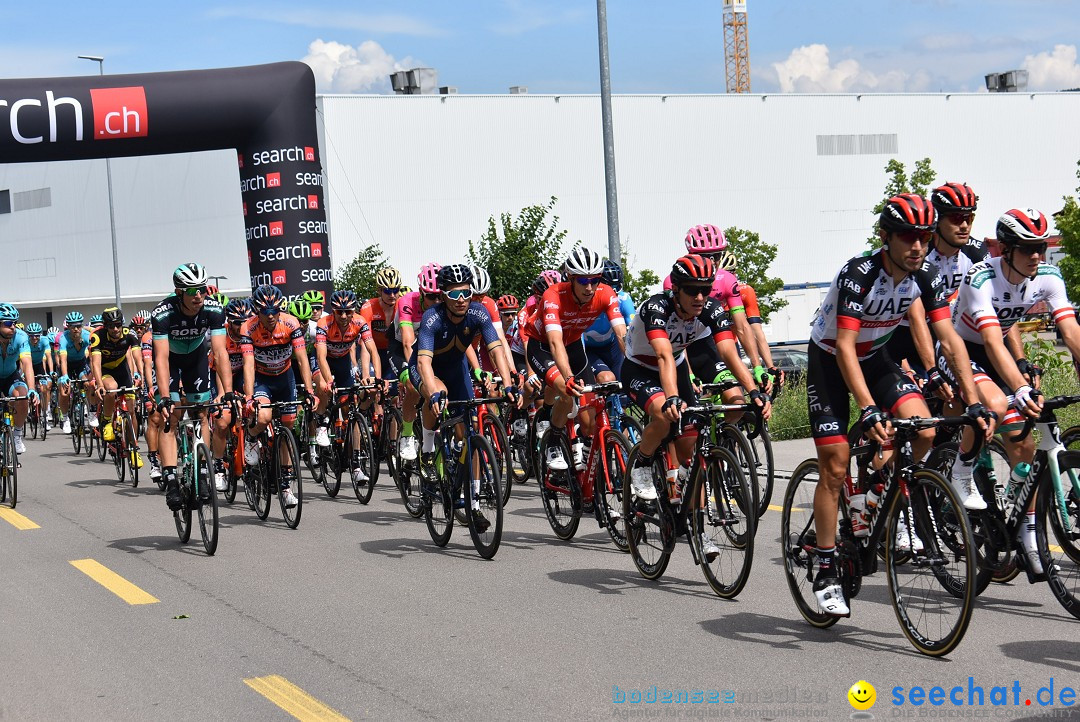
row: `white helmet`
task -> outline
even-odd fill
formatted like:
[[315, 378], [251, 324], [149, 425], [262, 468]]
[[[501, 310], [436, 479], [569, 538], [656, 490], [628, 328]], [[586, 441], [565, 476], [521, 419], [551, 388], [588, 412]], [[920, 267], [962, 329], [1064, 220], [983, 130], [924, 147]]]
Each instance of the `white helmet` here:
[[491, 288], [491, 281], [490, 276], [486, 270], [474, 264], [470, 264], [470, 268], [472, 275], [471, 289], [475, 295], [485, 295], [489, 293]]
[[603, 270], [603, 258], [598, 254], [584, 247], [577, 247], [570, 255], [563, 266], [567, 274], [574, 275], [584, 275], [588, 276], [601, 274]]
[[173, 282], [174, 288], [184, 289], [193, 288], [207, 285], [207, 276], [205, 268], [201, 264], [195, 263], [186, 263], [176, 268], [173, 275]]

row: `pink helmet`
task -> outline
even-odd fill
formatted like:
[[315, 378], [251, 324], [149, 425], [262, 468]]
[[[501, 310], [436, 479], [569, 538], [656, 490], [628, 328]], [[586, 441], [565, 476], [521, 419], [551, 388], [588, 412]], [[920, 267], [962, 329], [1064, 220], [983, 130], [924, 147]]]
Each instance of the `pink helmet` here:
[[438, 274], [442, 267], [439, 263], [430, 263], [425, 265], [421, 268], [417, 278], [419, 289], [424, 293], [436, 293], [440, 291], [437, 282]]
[[561, 283], [563, 280], [562, 274], [556, 270], [545, 270], [540, 275], [548, 280], [550, 285]]
[[688, 253], [717, 253], [726, 249], [727, 243], [723, 232], [714, 225], [708, 224], [696, 226], [688, 230], [685, 239], [685, 243]]

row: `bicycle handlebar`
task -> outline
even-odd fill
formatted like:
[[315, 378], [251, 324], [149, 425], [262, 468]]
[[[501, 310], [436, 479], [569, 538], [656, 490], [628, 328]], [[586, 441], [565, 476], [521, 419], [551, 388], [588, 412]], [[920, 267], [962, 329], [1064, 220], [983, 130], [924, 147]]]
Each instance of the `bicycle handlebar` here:
[[1062, 395], [1044, 399], [1042, 410], [1038, 418], [1026, 418], [1024, 426], [1018, 434], [1009, 435], [1009, 440], [1015, 443], [1024, 440], [1030, 433], [1036, 423], [1050, 423], [1056, 421], [1055, 410], [1080, 402], [1080, 395]]

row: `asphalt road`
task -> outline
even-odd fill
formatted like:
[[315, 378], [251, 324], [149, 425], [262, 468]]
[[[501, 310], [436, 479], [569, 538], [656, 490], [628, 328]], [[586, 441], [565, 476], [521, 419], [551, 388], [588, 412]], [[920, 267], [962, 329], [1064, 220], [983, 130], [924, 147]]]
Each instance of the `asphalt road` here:
[[[788, 594], [778, 556], [778, 512], [768, 511], [759, 532], [752, 579], [738, 600], [723, 601], [712, 593], [683, 543], [661, 581], [648, 582], [590, 521], [570, 543], [555, 540], [540, 508], [535, 482], [518, 488], [508, 510], [502, 547], [491, 562], [477, 557], [466, 531], [458, 530], [445, 550], [433, 546], [423, 522], [408, 517], [385, 473], [369, 505], [359, 505], [346, 484], [337, 500], [307, 483], [302, 523], [296, 531], [285, 528], [276, 505], [264, 524], [241, 501], [223, 510], [219, 554], [208, 559], [197, 539], [180, 546], [162, 495], [146, 479], [138, 489], [116, 483], [111, 465], [74, 457], [66, 437], [55, 435], [44, 442], [29, 440], [20, 475], [19, 514], [38, 528], [18, 529], [21, 517], [0, 517], [0, 719], [288, 719], [286, 708], [303, 720], [334, 710], [348, 718], [576, 719], [619, 716], [715, 716], [772, 719], [845, 718], [852, 714], [847, 688], [864, 678], [878, 689], [874, 717], [984, 713], [1008, 720], [1043, 714], [1036, 692], [1053, 680], [1056, 703], [1063, 687], [1080, 688], [1080, 651], [1077, 622], [1059, 607], [1044, 584], [993, 585], [981, 599], [967, 636], [947, 660], [923, 657], [906, 643], [887, 599], [884, 573], [867, 579], [850, 618], [823, 632], [804, 624]], [[965, 705], [970, 676], [984, 690], [986, 707], [893, 707], [893, 687], [962, 686]], [[158, 601], [131, 605], [71, 563], [94, 560]], [[700, 690], [718, 703], [633, 703], [635, 690], [648, 698], [656, 690]], [[778, 467], [789, 470], [813, 450], [808, 441], [778, 443]], [[1008, 687], [1008, 706], [990, 707], [993, 686]]]

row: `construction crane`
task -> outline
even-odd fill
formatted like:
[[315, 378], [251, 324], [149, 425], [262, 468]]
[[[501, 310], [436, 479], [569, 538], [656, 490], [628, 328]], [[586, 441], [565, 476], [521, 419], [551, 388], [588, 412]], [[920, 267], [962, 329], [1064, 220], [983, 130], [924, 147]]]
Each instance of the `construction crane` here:
[[723, 0], [724, 46], [726, 69], [726, 92], [731, 93], [751, 93], [746, 0]]

